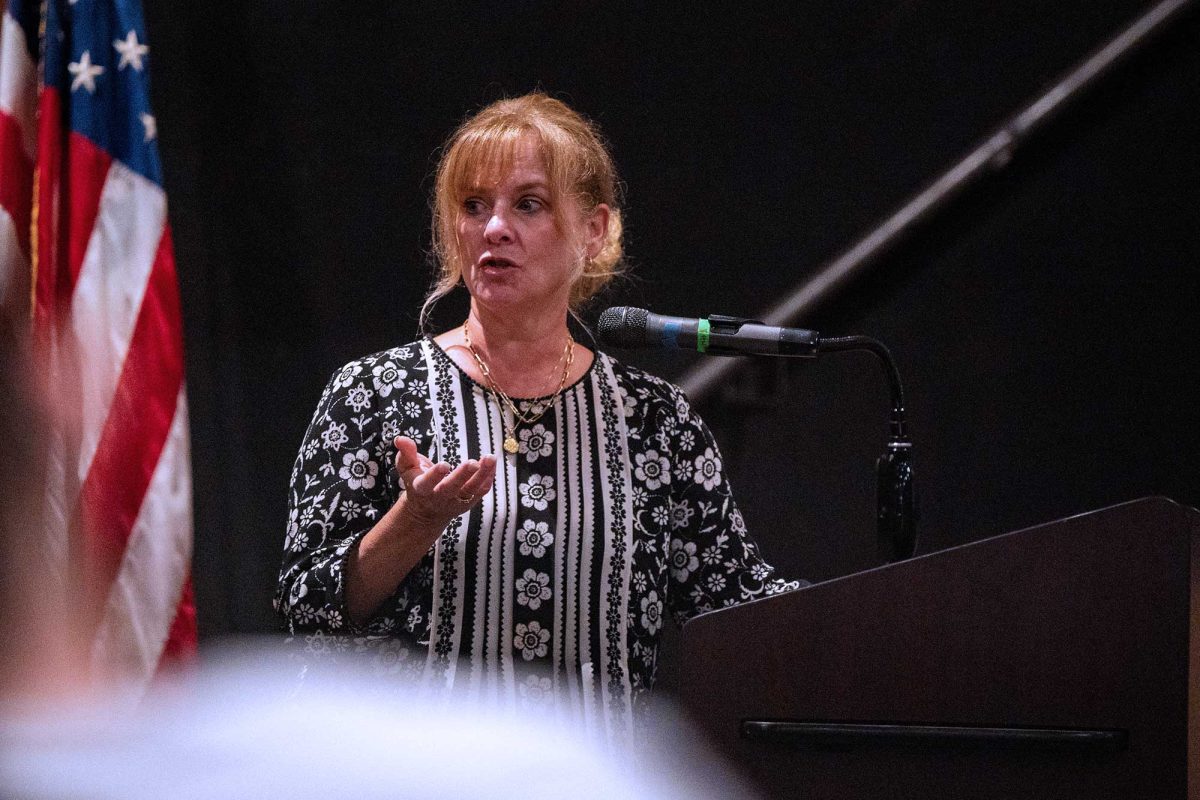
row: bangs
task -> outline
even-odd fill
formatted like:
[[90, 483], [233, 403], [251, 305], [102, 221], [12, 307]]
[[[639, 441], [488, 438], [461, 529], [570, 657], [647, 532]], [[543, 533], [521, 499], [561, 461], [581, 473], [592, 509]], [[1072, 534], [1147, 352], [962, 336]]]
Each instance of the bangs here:
[[445, 185], [451, 202], [457, 205], [481, 186], [498, 183], [513, 167], [521, 144], [527, 135], [536, 136], [538, 149], [545, 161], [544, 145], [536, 128], [510, 120], [497, 120], [491, 124], [468, 133], [456, 142], [448, 156], [444, 175]]

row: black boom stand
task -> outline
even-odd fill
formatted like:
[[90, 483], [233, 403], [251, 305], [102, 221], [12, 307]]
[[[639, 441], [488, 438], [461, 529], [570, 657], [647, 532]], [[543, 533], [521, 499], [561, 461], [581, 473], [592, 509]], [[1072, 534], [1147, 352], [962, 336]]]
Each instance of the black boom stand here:
[[[757, 320], [717, 315], [707, 317], [708, 337], [700, 351], [713, 355], [773, 355], [812, 358], [823, 353], [862, 350], [872, 352], [881, 362], [891, 393], [890, 436], [886, 452], [876, 461], [877, 483], [877, 532], [880, 554], [889, 563], [908, 559], [915, 552], [917, 533], [917, 512], [912, 461], [912, 444], [906, 432], [904, 393], [899, 373], [889, 351], [881, 342], [865, 336], [822, 337], [816, 331], [794, 328], [767, 328]], [[747, 335], [752, 330], [760, 333]]]
[[857, 350], [869, 351], [879, 358], [889, 384], [891, 396], [890, 435], [887, 449], [876, 462], [877, 482], [877, 528], [880, 553], [889, 563], [907, 559], [915, 552], [917, 533], [917, 512], [912, 461], [912, 444], [906, 432], [904, 394], [899, 374], [888, 350], [880, 341], [864, 336], [817, 338], [816, 352], [833, 352]]

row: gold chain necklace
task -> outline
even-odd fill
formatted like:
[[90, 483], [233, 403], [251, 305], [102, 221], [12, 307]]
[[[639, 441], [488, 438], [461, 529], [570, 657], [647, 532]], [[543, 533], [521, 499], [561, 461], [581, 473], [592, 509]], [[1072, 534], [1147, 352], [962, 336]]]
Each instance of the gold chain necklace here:
[[[464, 342], [475, 361], [490, 390], [499, 403], [503, 402], [501, 411], [506, 405], [514, 417], [514, 424], [510, 429], [501, 413], [501, 418], [504, 436], [503, 443], [504, 452], [515, 455], [519, 450], [519, 444], [515, 435], [518, 424], [528, 426], [538, 421], [551, 407], [555, 398], [563, 391], [572, 364], [575, 343], [569, 332], [562, 359], [564, 364], [557, 390], [543, 401], [536, 402], [525, 412], [520, 411], [509, 395], [498, 387], [481, 355], [476, 351], [471, 342], [467, 322], [463, 326]], [[548, 380], [552, 380], [554, 374], [552, 370]]]

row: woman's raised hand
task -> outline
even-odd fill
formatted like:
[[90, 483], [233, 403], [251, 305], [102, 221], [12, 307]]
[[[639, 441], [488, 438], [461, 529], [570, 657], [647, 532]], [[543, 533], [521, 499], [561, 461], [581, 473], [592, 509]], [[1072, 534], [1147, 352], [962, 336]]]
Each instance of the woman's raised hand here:
[[435, 463], [419, 452], [415, 442], [408, 437], [400, 436], [394, 440], [397, 449], [396, 468], [405, 488], [402, 499], [405, 514], [415, 523], [440, 531], [452, 520], [477, 504], [491, 489], [495, 477], [496, 459], [494, 455], [485, 455], [481, 459], [465, 461], [453, 469], [444, 462]]
[[415, 442], [407, 437], [397, 437], [394, 441], [397, 448], [396, 467], [405, 488], [397, 502], [348, 555], [346, 570], [346, 603], [350, 621], [363, 626], [373, 613], [428, 551], [450, 522], [474, 506], [492, 489], [497, 460], [491, 455], [463, 463], [453, 470], [445, 463], [435, 463], [419, 453]]

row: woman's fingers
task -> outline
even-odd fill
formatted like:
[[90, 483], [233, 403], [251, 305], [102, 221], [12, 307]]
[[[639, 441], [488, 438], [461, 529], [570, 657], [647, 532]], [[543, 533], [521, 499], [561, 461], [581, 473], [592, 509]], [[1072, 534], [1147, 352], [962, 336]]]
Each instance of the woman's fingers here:
[[398, 436], [393, 440], [397, 450], [395, 459], [397, 472], [404, 481], [406, 485], [414, 479], [417, 475], [430, 469], [434, 465], [427, 457], [419, 452], [415, 441], [408, 437]]
[[494, 478], [496, 463], [494, 456], [485, 456], [478, 461], [472, 460], [463, 463], [442, 479], [434, 490], [435, 495], [445, 501], [457, 505], [460, 510], [473, 505], [490, 490]]
[[478, 460], [469, 460], [453, 468], [443, 462], [435, 464], [417, 450], [416, 443], [408, 437], [400, 436], [394, 440], [397, 449], [396, 466], [410, 499], [431, 514], [455, 516], [471, 507], [490, 491], [494, 480], [497, 463], [494, 455], [487, 455]]
[[477, 499], [481, 498], [489, 492], [494, 480], [496, 465], [495, 456], [484, 456], [479, 463], [479, 467], [458, 490], [458, 497], [470, 496]]
[[461, 464], [441, 480], [434, 491], [439, 496], [444, 499], [458, 501], [471, 495], [463, 490], [467, 482], [477, 474], [480, 468], [480, 462], [473, 460], [469, 460]]
[[[415, 441], [408, 437], [399, 436], [394, 439], [394, 443], [397, 449], [396, 460], [397, 471], [406, 486], [416, 485], [422, 475], [438, 467], [429, 458], [419, 452]], [[441, 473], [444, 474], [450, 470], [447, 465], [441, 465], [447, 468]]]
[[394, 439], [394, 444], [397, 450], [396, 465], [398, 473], [403, 476], [421, 464], [422, 457], [419, 453], [415, 441], [408, 437], [399, 436]]
[[406, 484], [413, 490], [424, 495], [431, 494], [442, 480], [451, 472], [451, 468], [446, 463], [437, 463], [422, 471]]

